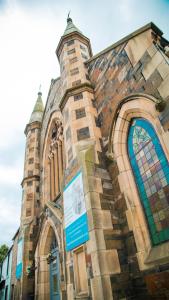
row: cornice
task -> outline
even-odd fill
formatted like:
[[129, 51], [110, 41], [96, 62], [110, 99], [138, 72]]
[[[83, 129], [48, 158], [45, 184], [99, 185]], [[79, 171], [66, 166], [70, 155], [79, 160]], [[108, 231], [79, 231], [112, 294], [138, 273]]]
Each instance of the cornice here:
[[24, 183], [29, 181], [32, 180], [38, 180], [36, 181], [40, 180], [40, 176], [38, 175], [34, 175], [32, 176], [24, 177], [21, 183], [22, 188]]
[[25, 135], [27, 136], [29, 130], [34, 129], [32, 128], [36, 128], [40, 129], [42, 125], [42, 123], [38, 121], [34, 121], [36, 122], [28, 123], [26, 126], [24, 132]]
[[91, 83], [87, 82], [83, 82], [85, 83], [80, 84], [77, 86], [72, 87], [66, 90], [62, 98], [61, 99], [59, 106], [59, 107], [62, 113], [62, 111], [69, 97], [72, 96], [76, 95], [78, 93], [85, 91], [94, 92], [94, 87]]

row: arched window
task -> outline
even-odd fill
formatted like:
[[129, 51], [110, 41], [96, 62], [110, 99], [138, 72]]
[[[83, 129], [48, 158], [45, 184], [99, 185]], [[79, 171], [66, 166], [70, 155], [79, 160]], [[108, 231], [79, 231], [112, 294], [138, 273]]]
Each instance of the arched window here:
[[156, 245], [168, 240], [169, 240], [169, 164], [166, 157], [159, 140], [152, 126], [149, 122], [144, 119], [137, 118], [139, 119], [133, 119], [129, 130], [128, 141], [128, 152], [137, 187], [138, 189], [142, 205], [145, 212], [146, 217], [149, 229], [152, 242], [153, 245]]
[[55, 199], [61, 190], [62, 181], [63, 173], [63, 129], [62, 124], [60, 121], [56, 121], [53, 125], [50, 133], [49, 140], [49, 154], [48, 152], [49, 166], [50, 186], [50, 196], [51, 200], [55, 200]]

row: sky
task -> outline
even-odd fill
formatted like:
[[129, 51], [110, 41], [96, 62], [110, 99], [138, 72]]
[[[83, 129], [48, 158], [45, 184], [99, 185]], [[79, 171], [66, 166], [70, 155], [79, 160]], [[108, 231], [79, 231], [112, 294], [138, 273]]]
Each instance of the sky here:
[[37, 93], [41, 84], [44, 104], [45, 104], [50, 84], [51, 79], [59, 77], [59, 65], [55, 54], [55, 50], [66, 26], [66, 20], [69, 10], [74, 23], [86, 36], [90, 38], [94, 54], [95, 54], [127, 35], [139, 28], [152, 21], [164, 32], [164, 37], [169, 40], [169, 0], [88, 0], [0, 0], [0, 108], [0, 209], [0, 245], [4, 243], [11, 246], [11, 240], [19, 226], [22, 191], [20, 184], [23, 178], [24, 153], [25, 149], [25, 140], [24, 129], [29, 120], [34, 105], [37, 97]]

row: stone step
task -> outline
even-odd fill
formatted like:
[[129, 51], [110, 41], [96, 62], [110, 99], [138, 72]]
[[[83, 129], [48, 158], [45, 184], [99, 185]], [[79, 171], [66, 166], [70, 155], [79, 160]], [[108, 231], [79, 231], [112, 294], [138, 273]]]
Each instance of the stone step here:
[[109, 180], [102, 179], [102, 184], [103, 188], [108, 189], [112, 189], [113, 185], [112, 187], [112, 182], [113, 181]]
[[107, 188], [103, 187], [103, 194], [113, 195], [113, 189], [109, 188]]
[[106, 180], [110, 180], [111, 182], [111, 178], [107, 170], [103, 168], [99, 167], [96, 167], [95, 172], [97, 177], [98, 175], [101, 179]]
[[111, 194], [103, 193], [104, 194], [100, 194], [100, 199], [101, 201], [104, 200], [115, 202], [112, 195]]
[[100, 204], [101, 202], [101, 208], [104, 210], [110, 210], [114, 209], [114, 202], [113, 201], [102, 199], [104, 200], [101, 200]]
[[121, 239], [122, 237], [122, 231], [119, 229], [115, 229], [111, 228], [113, 229], [107, 229], [103, 230], [104, 234], [107, 238], [108, 239]]

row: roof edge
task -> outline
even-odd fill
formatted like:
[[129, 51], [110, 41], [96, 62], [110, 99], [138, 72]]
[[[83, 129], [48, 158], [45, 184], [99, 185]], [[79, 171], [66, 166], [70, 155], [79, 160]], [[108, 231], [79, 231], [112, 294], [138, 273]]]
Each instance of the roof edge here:
[[163, 34], [163, 32], [152, 22], [151, 22], [147, 24], [133, 32], [114, 43], [103, 50], [96, 54], [91, 58], [84, 63], [87, 64], [99, 57], [101, 55], [106, 53], [112, 49], [115, 48], [123, 43], [140, 34], [150, 29], [151, 29], [157, 33], [158, 35], [162, 36]]

